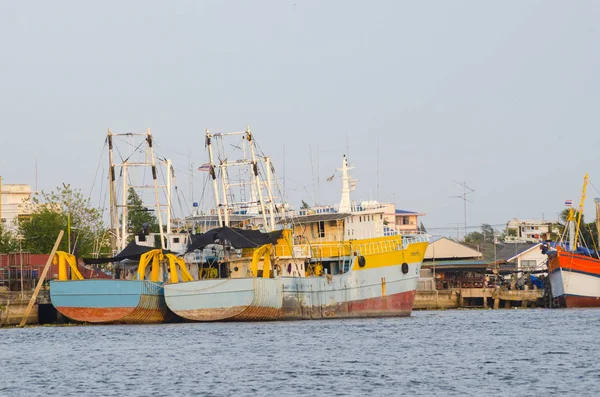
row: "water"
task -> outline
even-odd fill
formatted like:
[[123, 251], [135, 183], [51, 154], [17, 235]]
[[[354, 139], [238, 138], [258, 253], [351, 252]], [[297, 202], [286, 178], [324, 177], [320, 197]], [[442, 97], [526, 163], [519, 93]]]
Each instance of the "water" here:
[[485, 395], [600, 395], [600, 310], [529, 310], [464, 310], [415, 312], [411, 318], [255, 323], [207, 323], [129, 326], [90, 326], [40, 327], [0, 330], [0, 396], [100, 396], [249, 395], [253, 396], [288, 395]]

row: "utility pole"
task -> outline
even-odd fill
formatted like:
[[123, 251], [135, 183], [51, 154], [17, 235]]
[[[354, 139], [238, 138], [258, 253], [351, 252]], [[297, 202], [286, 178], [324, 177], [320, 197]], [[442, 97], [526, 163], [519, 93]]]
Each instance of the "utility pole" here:
[[453, 180], [453, 182], [457, 184], [462, 187], [463, 187], [463, 194], [457, 196], [453, 196], [450, 198], [458, 198], [463, 200], [464, 210], [464, 235], [466, 238], [467, 232], [467, 202], [469, 202], [473, 203], [473, 201], [472, 201], [467, 198], [468, 194], [472, 193], [475, 191], [467, 185], [466, 182], [460, 182]]
[[23, 235], [19, 234], [17, 237], [19, 241], [19, 246], [20, 266], [20, 278], [21, 296], [21, 300], [23, 300], [24, 292], [23, 270], [23, 264], [22, 247], [22, 243]]

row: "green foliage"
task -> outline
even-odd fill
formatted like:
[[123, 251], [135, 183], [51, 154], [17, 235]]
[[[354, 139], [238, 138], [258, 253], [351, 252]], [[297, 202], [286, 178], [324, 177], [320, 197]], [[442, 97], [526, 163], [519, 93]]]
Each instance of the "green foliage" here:
[[495, 232], [491, 225], [487, 224], [481, 224], [481, 232], [474, 231], [470, 233], [465, 236], [465, 243], [472, 244], [480, 244], [488, 242], [493, 244], [495, 236]]
[[142, 200], [133, 188], [129, 188], [127, 202], [128, 207], [127, 210], [127, 227], [130, 233], [137, 234], [141, 233], [144, 227], [144, 224], [147, 224], [147, 232], [157, 233], [160, 231], [158, 221], [156, 215], [143, 205]]
[[309, 204], [303, 200], [301, 200], [302, 202], [301, 209], [306, 209], [310, 208]]
[[513, 228], [509, 228], [508, 231], [508, 236], [511, 237], [516, 237], [517, 235], [517, 229]]
[[423, 223], [421, 222], [420, 221], [419, 231], [424, 233], [428, 232], [427, 231]]
[[5, 253], [14, 252], [18, 251], [19, 246], [15, 235], [9, 231], [4, 229], [0, 224], [0, 253]]
[[19, 222], [19, 231], [23, 238], [23, 249], [33, 253], [50, 253], [61, 229], [65, 233], [58, 250], [67, 251], [69, 246], [69, 224], [71, 239], [71, 251], [76, 250], [79, 256], [84, 257], [96, 254], [108, 254], [109, 243], [107, 230], [102, 219], [100, 211], [92, 206], [89, 198], [85, 198], [81, 192], [63, 184], [54, 191], [41, 193], [41, 198], [33, 198], [31, 202], [31, 216]]
[[478, 250], [478, 251], [482, 253], [484, 260], [493, 260], [494, 256], [495, 232], [492, 226], [488, 224], [481, 224], [481, 232], [474, 231], [470, 233], [465, 236], [464, 244]]

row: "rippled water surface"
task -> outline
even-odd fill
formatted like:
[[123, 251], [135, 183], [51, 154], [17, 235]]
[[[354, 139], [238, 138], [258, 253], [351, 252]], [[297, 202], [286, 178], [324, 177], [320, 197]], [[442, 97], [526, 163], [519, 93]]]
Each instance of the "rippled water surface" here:
[[276, 395], [459, 395], [600, 395], [600, 310], [530, 310], [482, 310], [415, 312], [411, 318], [255, 323], [207, 323], [130, 326], [77, 326], [0, 329], [0, 396], [85, 396]]

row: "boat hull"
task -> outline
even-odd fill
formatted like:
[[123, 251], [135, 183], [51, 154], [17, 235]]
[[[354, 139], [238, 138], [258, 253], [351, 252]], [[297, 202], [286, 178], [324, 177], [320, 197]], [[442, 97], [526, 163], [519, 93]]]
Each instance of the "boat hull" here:
[[551, 259], [549, 263], [549, 275], [552, 294], [553, 298], [558, 299], [558, 303], [560, 307], [600, 307], [600, 260], [585, 256], [562, 251], [558, 251]]
[[252, 278], [205, 280], [165, 285], [165, 297], [167, 304], [172, 311], [183, 318], [196, 321], [260, 321], [366, 317], [409, 316], [413, 306], [421, 262], [409, 264], [408, 273], [402, 273], [402, 265], [397, 265], [354, 271], [341, 275], [314, 277], [281, 277], [272, 279]]
[[174, 318], [173, 313], [166, 306], [162, 284], [136, 280], [98, 280], [51, 281], [50, 285], [50, 296], [53, 305], [60, 313], [74, 321], [92, 323], [160, 323], [168, 321]]

